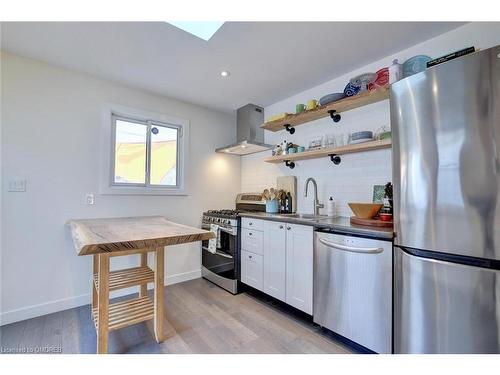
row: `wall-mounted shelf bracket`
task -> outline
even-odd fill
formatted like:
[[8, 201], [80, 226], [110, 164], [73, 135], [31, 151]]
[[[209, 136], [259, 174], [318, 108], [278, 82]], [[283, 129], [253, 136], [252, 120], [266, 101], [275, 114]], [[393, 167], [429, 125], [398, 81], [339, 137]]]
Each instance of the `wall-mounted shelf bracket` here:
[[330, 154], [330, 159], [335, 165], [339, 165], [341, 162], [341, 157], [339, 155], [335, 154]]
[[289, 124], [285, 124], [284, 126], [286, 130], [287, 131], [291, 134], [294, 134], [295, 132], [295, 128], [293, 127]]
[[286, 160], [285, 163], [285, 165], [291, 169], [295, 168], [295, 163], [292, 161]]
[[341, 115], [334, 110], [329, 110], [328, 112], [332, 120], [336, 123], [340, 121], [341, 119]]

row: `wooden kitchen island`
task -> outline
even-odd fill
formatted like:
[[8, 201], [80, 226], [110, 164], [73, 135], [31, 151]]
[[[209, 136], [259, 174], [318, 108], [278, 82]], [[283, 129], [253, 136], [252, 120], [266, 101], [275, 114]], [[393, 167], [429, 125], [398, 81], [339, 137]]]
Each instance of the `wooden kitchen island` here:
[[[163, 323], [164, 247], [209, 239], [215, 236], [212, 232], [171, 222], [161, 216], [151, 216], [149, 217], [136, 217], [70, 220], [66, 223], [70, 227], [77, 255], [93, 255], [92, 300], [92, 312], [97, 334], [97, 353], [107, 353], [109, 331], [153, 319], [156, 342], [164, 342]], [[110, 257], [131, 255], [140, 253], [140, 266], [110, 272]], [[109, 291], [140, 285], [139, 297], [111, 304], [109, 302]], [[154, 283], [154, 301], [150, 300], [147, 294], [147, 285], [150, 281]], [[148, 252], [155, 252], [154, 272], [148, 265], [147, 257]]]

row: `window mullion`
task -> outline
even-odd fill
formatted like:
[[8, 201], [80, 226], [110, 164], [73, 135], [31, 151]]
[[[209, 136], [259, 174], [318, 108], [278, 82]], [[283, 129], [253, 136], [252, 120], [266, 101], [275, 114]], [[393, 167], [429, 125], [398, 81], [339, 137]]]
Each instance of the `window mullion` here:
[[146, 159], [145, 178], [145, 182], [146, 186], [150, 186], [151, 160], [151, 121], [148, 121], [146, 139]]

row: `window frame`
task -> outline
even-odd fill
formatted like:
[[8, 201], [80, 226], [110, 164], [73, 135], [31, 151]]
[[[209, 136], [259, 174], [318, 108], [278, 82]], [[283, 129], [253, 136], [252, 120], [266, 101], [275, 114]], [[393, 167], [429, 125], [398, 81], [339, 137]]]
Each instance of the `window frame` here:
[[[100, 190], [101, 194], [159, 195], [187, 195], [186, 185], [189, 126], [189, 121], [163, 114], [154, 113], [122, 106], [109, 104], [104, 106], [103, 113], [103, 143], [102, 147], [103, 161], [101, 171]], [[146, 126], [146, 148], [145, 183], [125, 183], [115, 182], [115, 152], [116, 130], [116, 120], [121, 120]], [[176, 185], [159, 185], [150, 183], [151, 149], [151, 126], [165, 127], [177, 130], [176, 177]]]

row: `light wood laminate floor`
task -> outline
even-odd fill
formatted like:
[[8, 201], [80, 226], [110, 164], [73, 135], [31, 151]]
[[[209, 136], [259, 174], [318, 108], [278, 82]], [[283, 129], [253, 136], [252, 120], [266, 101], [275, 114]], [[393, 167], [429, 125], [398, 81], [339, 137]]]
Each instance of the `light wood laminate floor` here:
[[[330, 334], [321, 329], [308, 320], [287, 308], [282, 304], [254, 293], [244, 293], [234, 296], [203, 279], [194, 280], [165, 287], [165, 342], [157, 344], [154, 339], [152, 322], [146, 322], [111, 332], [109, 340], [109, 353], [284, 353], [351, 353], [350, 349], [335, 341]], [[5, 354], [6, 349], [48, 347], [62, 348], [62, 353], [96, 353], [96, 335], [90, 312], [90, 305], [80, 307], [7, 325], [0, 328], [0, 343]]]

